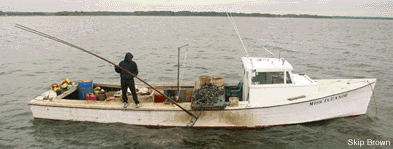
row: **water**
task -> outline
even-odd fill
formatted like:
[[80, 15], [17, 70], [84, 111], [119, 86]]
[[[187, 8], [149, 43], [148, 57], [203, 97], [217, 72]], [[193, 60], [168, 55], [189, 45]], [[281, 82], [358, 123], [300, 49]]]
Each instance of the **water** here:
[[[348, 145], [348, 139], [357, 139], [365, 141], [368, 139], [393, 141], [392, 115], [393, 77], [392, 53], [393, 31], [391, 21], [375, 20], [261, 18], [234, 18], [248, 50], [251, 56], [271, 56], [263, 49], [264, 45], [277, 56], [285, 57], [294, 67], [294, 73], [304, 73], [315, 79], [352, 78], [378, 78], [375, 90], [376, 105], [371, 101], [366, 115], [301, 124], [260, 129], [240, 130], [216, 129], [203, 130], [186, 128], [173, 128], [157, 129], [121, 124], [102, 124], [86, 122], [71, 122], [34, 119], [26, 102], [47, 90], [52, 83], [57, 83], [69, 76], [72, 80], [92, 79], [96, 82], [119, 82], [119, 76], [111, 65], [105, 62], [73, 48], [15, 28], [13, 23], [18, 23], [55, 36], [89, 50], [116, 63], [122, 61], [126, 52], [132, 52], [139, 68], [139, 76], [148, 82], [175, 82], [177, 75], [177, 47], [187, 44], [191, 46], [182, 49], [181, 54], [182, 59], [187, 54], [184, 81], [196, 81], [201, 74], [212, 75], [225, 75], [227, 82], [237, 82], [241, 77], [241, 62], [240, 57], [246, 54], [228, 18], [221, 17], [89, 17], [0, 17], [0, 148], [262, 148], [359, 148], [359, 145]], [[371, 146], [363, 145], [362, 148], [390, 148], [393, 146]]]

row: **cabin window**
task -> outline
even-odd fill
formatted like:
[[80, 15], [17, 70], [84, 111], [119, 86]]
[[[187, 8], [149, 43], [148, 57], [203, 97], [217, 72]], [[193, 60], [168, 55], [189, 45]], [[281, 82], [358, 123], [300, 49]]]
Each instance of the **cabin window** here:
[[288, 84], [292, 84], [291, 78], [287, 70], [286, 75], [286, 83]]
[[284, 72], [255, 72], [255, 74], [252, 78], [252, 83], [253, 85], [266, 84], [284, 84]]

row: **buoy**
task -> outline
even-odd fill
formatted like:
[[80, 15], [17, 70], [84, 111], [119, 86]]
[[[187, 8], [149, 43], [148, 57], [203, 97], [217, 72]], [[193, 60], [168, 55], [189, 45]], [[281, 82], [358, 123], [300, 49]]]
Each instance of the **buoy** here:
[[69, 83], [63, 82], [63, 85], [62, 83], [61, 88], [65, 88], [63, 89], [67, 88], [68, 84]]
[[59, 87], [54, 87], [56, 88], [52, 88], [54, 89], [52, 90], [56, 92], [58, 89], [59, 91]]
[[57, 84], [53, 83], [51, 87], [53, 91], [56, 87], [57, 88], [60, 86]]

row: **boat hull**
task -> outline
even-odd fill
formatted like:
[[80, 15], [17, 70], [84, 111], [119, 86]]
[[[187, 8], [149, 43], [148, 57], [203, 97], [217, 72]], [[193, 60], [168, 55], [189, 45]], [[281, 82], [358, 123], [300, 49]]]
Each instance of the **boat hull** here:
[[[189, 125], [189, 124], [192, 119], [190, 116], [183, 111], [179, 110], [145, 110], [123, 109], [106, 109], [90, 108], [70, 107], [50, 106], [30, 105], [30, 109], [33, 111], [33, 115], [35, 118], [50, 119], [57, 120], [80, 121], [85, 121], [103, 123], [122, 123], [135, 125], [152, 126], [180, 126], [180, 127]], [[123, 105], [119, 105], [120, 108]]]
[[35, 118], [51, 119], [56, 120], [81, 121], [85, 121], [103, 123], [122, 123], [136, 125], [158, 127], [183, 127], [206, 128], [254, 128], [311, 122], [334, 118], [361, 115], [366, 113], [373, 91], [376, 81], [374, 78], [373, 82], [367, 83], [355, 88], [308, 100], [297, 102], [293, 102], [285, 104], [261, 107], [254, 107], [246, 106], [238, 108], [233, 107], [229, 107], [223, 110], [205, 110], [201, 111], [193, 110], [188, 106], [190, 112], [198, 117], [197, 120], [175, 106], [171, 109], [166, 109], [144, 108], [143, 103], [141, 108], [128, 108], [124, 109], [121, 104], [115, 105], [108, 107], [96, 107], [66, 106], [48, 101], [48, 104], [37, 104], [34, 100], [29, 103], [30, 108]]
[[354, 116], [366, 114], [368, 105], [371, 98], [372, 92], [371, 87], [368, 85], [356, 89], [315, 99], [302, 102], [284, 105], [267, 107], [218, 111], [204, 111], [195, 124], [194, 127], [199, 127], [203, 128], [208, 127], [221, 127], [236, 128], [238, 127], [243, 128], [266, 127], [310, 122], [342, 117]]

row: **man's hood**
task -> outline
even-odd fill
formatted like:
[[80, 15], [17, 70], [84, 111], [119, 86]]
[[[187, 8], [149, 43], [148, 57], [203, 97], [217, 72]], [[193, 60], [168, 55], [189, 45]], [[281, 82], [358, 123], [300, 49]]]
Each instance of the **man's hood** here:
[[127, 54], [126, 52], [125, 59], [123, 60], [127, 61], [129, 57], [130, 58], [133, 58], [133, 56], [129, 51]]

